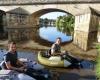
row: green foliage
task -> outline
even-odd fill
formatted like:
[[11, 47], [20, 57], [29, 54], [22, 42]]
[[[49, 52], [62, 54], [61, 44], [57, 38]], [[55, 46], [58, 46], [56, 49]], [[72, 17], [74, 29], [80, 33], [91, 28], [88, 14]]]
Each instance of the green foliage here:
[[98, 55], [96, 61], [97, 62], [96, 67], [96, 75], [100, 80], [100, 45], [97, 45], [96, 47], [98, 51]]
[[58, 30], [68, 35], [69, 33], [69, 35], [73, 35], [74, 29], [74, 25], [75, 21], [74, 16], [70, 15], [66, 16], [59, 16], [56, 21], [56, 26]]
[[99, 54], [100, 52], [100, 45], [98, 44], [97, 43], [96, 48], [98, 51]]
[[45, 18], [44, 20], [44, 24], [46, 24], [47, 26], [48, 22], [48, 18]]

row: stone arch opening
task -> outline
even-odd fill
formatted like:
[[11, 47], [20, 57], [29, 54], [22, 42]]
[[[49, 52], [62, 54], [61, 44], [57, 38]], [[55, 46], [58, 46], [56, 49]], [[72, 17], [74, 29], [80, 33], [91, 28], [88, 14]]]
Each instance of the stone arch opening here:
[[46, 9], [42, 9], [35, 12], [31, 14], [31, 20], [33, 25], [38, 25], [39, 23], [39, 17], [47, 13], [54, 12], [64, 12], [64, 13], [72, 15], [72, 14], [66, 11], [61, 9], [52, 8], [48, 8]]
[[[38, 33], [39, 27], [39, 20], [40, 16], [41, 16], [47, 13], [54, 12], [64, 12], [64, 13], [72, 15], [72, 14], [69, 13], [61, 9], [48, 8], [46, 9], [42, 9], [33, 13], [32, 13], [30, 18], [32, 19], [30, 20], [34, 27], [33, 31], [34, 29], [34, 32], [35, 36], [34, 34], [34, 40], [37, 40], [37, 42], [42, 41], [42, 42], [46, 44], [43, 44], [43, 45], [47, 44], [48, 42], [48, 46], [50, 44], [51, 47], [51, 43], [53, 43], [46, 40], [45, 42], [45, 39], [40, 40], [39, 38], [40, 38]], [[67, 41], [63, 42], [65, 43], [61, 43], [63, 44], [67, 43]], [[37, 27], [37, 31], [36, 29]], [[36, 33], [37, 33], [37, 34], [36, 35]], [[68, 42], [69, 42], [69, 41], [68, 40]], [[47, 43], [46, 43], [46, 42], [47, 42]]]
[[[94, 17], [93, 18], [94, 13], [98, 13], [97, 12], [89, 7], [88, 8], [83, 10], [84, 11], [80, 11], [80, 13], [75, 15], [75, 21], [74, 34], [74, 38], [73, 43], [75, 44], [80, 48], [86, 51], [86, 50], [90, 49], [95, 41], [96, 38], [94, 36], [93, 40], [90, 38], [88, 38], [94, 35], [97, 36], [96, 33], [97, 35], [97, 30], [96, 26], [99, 24], [97, 22], [96, 24], [91, 26], [92, 22], [91, 20], [95, 21], [94, 20], [94, 19], [99, 20], [97, 19]], [[31, 15], [31, 19], [33, 20], [30, 20], [34, 22], [32, 22], [34, 25], [35, 26], [39, 24], [39, 17], [44, 14], [46, 13], [58, 11], [67, 13], [67, 11], [62, 9], [48, 8], [47, 9], [43, 9], [35, 12]]]
[[63, 12], [68, 14], [72, 14], [60, 9], [48, 8], [46, 9], [42, 9], [33, 13], [32, 15], [34, 15], [38, 17], [40, 17], [40, 16], [50, 12]]

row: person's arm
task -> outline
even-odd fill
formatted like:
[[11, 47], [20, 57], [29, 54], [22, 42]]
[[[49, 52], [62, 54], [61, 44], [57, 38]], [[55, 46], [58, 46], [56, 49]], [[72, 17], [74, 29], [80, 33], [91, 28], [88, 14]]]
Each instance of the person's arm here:
[[21, 65], [24, 66], [24, 63], [19, 60], [17, 60], [17, 65]]
[[6, 61], [8, 62], [5, 62], [7, 69], [12, 70], [20, 71], [24, 71], [26, 70], [22, 68], [18, 68], [11, 66], [10, 61]]
[[51, 48], [51, 54], [52, 56], [55, 52], [55, 44], [53, 44]]
[[22, 61], [18, 60], [17, 61], [17, 65], [21, 65], [23, 67], [21, 68], [26, 68], [26, 66]]

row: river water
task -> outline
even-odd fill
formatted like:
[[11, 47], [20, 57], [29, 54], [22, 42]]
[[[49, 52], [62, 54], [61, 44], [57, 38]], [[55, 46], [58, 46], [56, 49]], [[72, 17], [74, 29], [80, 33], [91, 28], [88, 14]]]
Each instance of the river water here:
[[[33, 61], [37, 61], [37, 56], [35, 52], [29, 51], [18, 51], [18, 58], [23, 58]], [[91, 62], [86, 60], [82, 62], [81, 62], [83, 66], [83, 68], [90, 69], [90, 68], [93, 69], [94, 68], [94, 64]], [[7, 50], [5, 49], [0, 49], [0, 63], [2, 61], [4, 56], [7, 52]]]
[[57, 37], [61, 37], [62, 38], [62, 42], [68, 42], [72, 40], [72, 36], [67, 35], [57, 30], [57, 29], [58, 28], [49, 26], [47, 27], [42, 27], [39, 29], [39, 33], [40, 37], [51, 42], [55, 42], [55, 41]]
[[[55, 73], [55, 71], [57, 75], [56, 76], [59, 75], [57, 80], [59, 79], [60, 80], [96, 80], [95, 74], [94, 71], [94, 64], [93, 64], [89, 61], [84, 61], [82, 62], [83, 66], [83, 69], [74, 69], [60, 68], [51, 68], [53, 67], [49, 68], [49, 69]], [[21, 58], [25, 58], [29, 59], [33, 61], [33, 60], [37, 61], [37, 56], [34, 52], [30, 51], [18, 51], [18, 57]], [[7, 54], [7, 50], [5, 49], [0, 49], [0, 63], [3, 59], [3, 57], [6, 52]], [[55, 76], [53, 77], [55, 78]]]
[[[24, 58], [34, 61], [32, 60], [36, 60], [37, 55], [33, 54], [35, 53], [31, 51], [18, 51], [18, 58]], [[7, 50], [5, 49], [0, 49], [0, 63], [2, 61], [4, 56], [7, 52]]]

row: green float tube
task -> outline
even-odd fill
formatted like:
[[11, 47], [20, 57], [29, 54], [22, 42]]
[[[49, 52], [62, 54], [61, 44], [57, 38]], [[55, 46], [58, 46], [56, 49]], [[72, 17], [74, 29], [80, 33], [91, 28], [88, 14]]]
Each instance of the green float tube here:
[[59, 56], [52, 56], [48, 58], [43, 56], [43, 54], [42, 56], [43, 52], [39, 52], [38, 55], [38, 61], [42, 64], [47, 66], [56, 67], [67, 67], [71, 65], [71, 63], [65, 59], [61, 59], [61, 57]]

